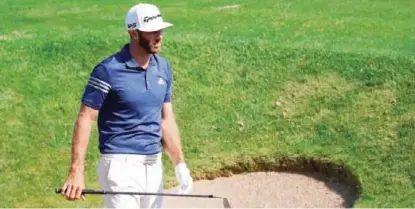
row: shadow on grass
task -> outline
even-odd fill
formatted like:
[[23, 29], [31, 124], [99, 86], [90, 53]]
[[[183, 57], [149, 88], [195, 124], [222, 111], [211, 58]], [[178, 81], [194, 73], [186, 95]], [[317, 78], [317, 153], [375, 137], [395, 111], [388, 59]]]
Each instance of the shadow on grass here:
[[259, 172], [281, 172], [305, 175], [305, 176], [313, 178], [318, 181], [324, 182], [326, 186], [341, 196], [344, 201], [342, 206], [346, 208], [351, 208], [359, 198], [362, 188], [357, 175], [348, 167], [341, 163], [336, 163], [329, 160], [306, 157], [290, 157], [286, 156], [280, 157], [267, 157], [263, 156], [261, 157], [247, 158], [241, 159], [237, 162], [232, 163], [228, 163], [222, 167], [219, 171], [209, 171], [194, 175], [194, 180], [212, 180], [218, 177], [227, 177], [244, 173]]

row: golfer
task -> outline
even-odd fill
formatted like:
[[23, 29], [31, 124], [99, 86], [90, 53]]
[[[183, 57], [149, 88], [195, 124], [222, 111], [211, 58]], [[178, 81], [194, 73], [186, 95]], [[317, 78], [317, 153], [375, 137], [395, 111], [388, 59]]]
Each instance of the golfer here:
[[[162, 43], [162, 31], [173, 25], [164, 21], [158, 7], [150, 4], [138, 4], [129, 9], [125, 19], [125, 25], [131, 40], [119, 50], [96, 65], [92, 71], [86, 85], [82, 98], [82, 102], [75, 126], [72, 142], [72, 160], [68, 176], [62, 188], [62, 194], [69, 200], [85, 199], [81, 193], [84, 188], [84, 161], [89, 140], [92, 124], [96, 117], [99, 133], [99, 150], [101, 154], [97, 169], [98, 178], [101, 189], [112, 191], [157, 192], [163, 192], [163, 168], [161, 159], [163, 148], [175, 167], [175, 175], [180, 185], [179, 193], [187, 194], [192, 188], [193, 180], [188, 169], [183, 156], [179, 134], [172, 106], [172, 89], [173, 83], [172, 72], [169, 62], [163, 57], [157, 54], [160, 50]], [[121, 195], [104, 195], [104, 208], [162, 208], [162, 196], [148, 195], [139, 196]]]

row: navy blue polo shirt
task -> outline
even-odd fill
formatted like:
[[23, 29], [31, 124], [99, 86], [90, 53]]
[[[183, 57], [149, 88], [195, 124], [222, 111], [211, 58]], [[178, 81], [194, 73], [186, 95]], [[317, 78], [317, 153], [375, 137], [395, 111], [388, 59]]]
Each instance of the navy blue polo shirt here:
[[82, 98], [82, 103], [99, 111], [98, 117], [99, 145], [100, 152], [104, 154], [108, 153], [135, 154], [149, 155], [161, 152], [161, 118], [162, 104], [171, 101], [172, 83], [172, 73], [168, 61], [164, 58], [156, 54], [151, 56], [149, 65], [147, 69], [142, 69], [134, 60], [129, 51], [129, 44], [126, 44], [120, 51], [110, 56], [95, 66], [86, 85]]

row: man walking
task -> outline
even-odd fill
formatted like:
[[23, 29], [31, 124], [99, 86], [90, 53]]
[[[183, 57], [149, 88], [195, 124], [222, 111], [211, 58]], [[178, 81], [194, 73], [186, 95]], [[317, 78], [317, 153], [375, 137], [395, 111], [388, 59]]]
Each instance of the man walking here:
[[[62, 194], [69, 200], [76, 200], [84, 197], [80, 194], [84, 186], [84, 161], [89, 140], [92, 122], [98, 117], [99, 142], [99, 149], [101, 154], [97, 170], [101, 189], [113, 191], [163, 192], [163, 170], [161, 155], [163, 147], [174, 166], [176, 177], [180, 184], [180, 193], [187, 193], [192, 189], [193, 180], [184, 160], [177, 126], [171, 102], [173, 81], [171, 68], [167, 60], [156, 53], [160, 51], [162, 43], [162, 31], [173, 25], [164, 21], [157, 6], [149, 4], [137, 4], [128, 11], [125, 22], [130, 38], [130, 43], [125, 45], [118, 51], [95, 66], [86, 85], [78, 117], [76, 121], [72, 143], [72, 159], [69, 174], [62, 188]], [[162, 197], [150, 195], [141, 196], [119, 195], [104, 195], [104, 208], [162, 208]]]

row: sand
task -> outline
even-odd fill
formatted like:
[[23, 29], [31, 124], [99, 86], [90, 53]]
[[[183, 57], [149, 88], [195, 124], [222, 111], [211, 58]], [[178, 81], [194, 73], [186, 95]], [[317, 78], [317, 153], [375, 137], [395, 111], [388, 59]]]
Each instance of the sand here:
[[[211, 180], [205, 180], [195, 181], [192, 194], [212, 195], [228, 198], [232, 208], [273, 208], [282, 207], [286, 208], [290, 207], [315, 208], [344, 208], [353, 207], [353, 203], [357, 199], [357, 195], [353, 188], [334, 181], [330, 181], [317, 174], [301, 174], [278, 172], [256, 172], [236, 175], [229, 177], [222, 177]], [[164, 202], [164, 208], [224, 208], [222, 199], [185, 197], [165, 197]], [[166, 190], [166, 192], [177, 192], [176, 187]]]

